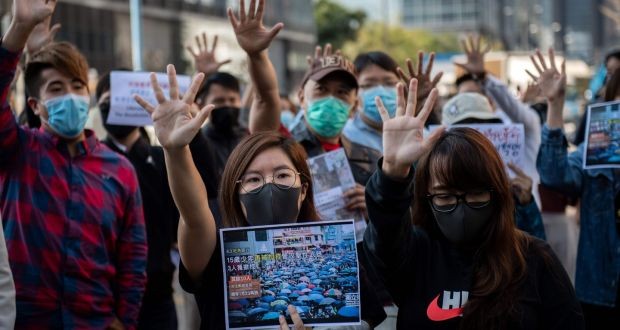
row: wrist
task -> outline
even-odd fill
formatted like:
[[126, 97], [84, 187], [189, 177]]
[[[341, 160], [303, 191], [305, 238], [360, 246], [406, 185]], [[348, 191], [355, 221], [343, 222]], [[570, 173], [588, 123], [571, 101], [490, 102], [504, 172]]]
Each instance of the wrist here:
[[251, 53], [249, 52], [247, 52], [248, 57], [250, 60], [251, 61], [260, 61], [264, 60], [268, 58], [268, 53], [266, 49], [260, 51]]
[[16, 22], [11, 22], [5, 34], [2, 38], [2, 47], [9, 51], [14, 52], [21, 52], [25, 47], [29, 37], [34, 27], [33, 25]]
[[384, 160], [382, 164], [382, 171], [389, 177], [395, 179], [404, 179], [408, 176], [410, 171], [410, 167], [409, 165], [405, 166], [388, 162]]

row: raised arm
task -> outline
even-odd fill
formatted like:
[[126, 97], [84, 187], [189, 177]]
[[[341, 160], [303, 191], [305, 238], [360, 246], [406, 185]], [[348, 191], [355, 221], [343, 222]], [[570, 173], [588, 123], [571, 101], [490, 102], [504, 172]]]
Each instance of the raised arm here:
[[529, 56], [538, 74], [538, 77], [526, 69], [526, 71], [540, 87], [541, 93], [547, 100], [548, 104], [547, 123], [543, 128], [541, 145], [537, 160], [537, 167], [542, 183], [549, 187], [574, 197], [578, 195], [581, 190], [582, 173], [581, 164], [582, 155], [578, 154], [568, 155], [568, 145], [563, 132], [563, 110], [566, 87], [565, 60], [563, 61], [559, 70], [556, 64], [554, 50], [549, 48], [549, 61], [548, 65], [539, 49], [534, 55]]
[[432, 142], [442, 134], [443, 128], [438, 129], [427, 139], [423, 138], [424, 124], [432, 109], [437, 96], [437, 90], [433, 89], [419, 114], [415, 115], [417, 99], [417, 80], [411, 79], [406, 105], [404, 95], [404, 84], [398, 83], [398, 91], [396, 116], [390, 119], [387, 111], [378, 97], [376, 102], [383, 120], [383, 133], [384, 159], [369, 181], [366, 190], [366, 199], [370, 221], [364, 240], [364, 249], [372, 266], [385, 283], [397, 304], [402, 298], [402, 283], [409, 283], [407, 268], [409, 261], [419, 249], [416, 245], [416, 234], [411, 224], [409, 208], [412, 200], [413, 164], [427, 151]]
[[167, 69], [168, 73], [170, 89], [170, 98], [166, 99], [163, 91], [157, 81], [155, 74], [151, 74], [151, 83], [158, 103], [155, 107], [137, 95], [134, 99], [152, 116], [156, 135], [164, 150], [170, 188], [176, 205], [181, 215], [178, 232], [178, 242], [181, 258], [190, 276], [195, 280], [199, 279], [214, 253], [216, 242], [216, 227], [213, 215], [208, 205], [208, 199], [207, 192], [199, 173], [194, 164], [190, 150], [188, 146], [198, 132], [214, 106], [208, 105], [201, 109], [196, 115], [192, 115], [191, 106], [201, 84], [204, 79], [204, 74], [200, 73], [195, 76], [187, 93], [181, 97], [176, 78], [176, 72], [173, 65], [168, 65]]
[[283, 23], [278, 23], [268, 30], [263, 24], [263, 17], [265, 5], [265, 0], [250, 0], [249, 10], [246, 14], [245, 5], [245, 0], [240, 0], [240, 6], [237, 18], [230, 7], [228, 11], [228, 16], [235, 33], [238, 44], [247, 53], [249, 61], [249, 71], [254, 89], [254, 99], [250, 113], [249, 122], [249, 132], [272, 130], [278, 130], [280, 126], [280, 111], [279, 90], [275, 70], [268, 56], [267, 49], [279, 31], [283, 28]]
[[9, 27], [2, 39], [0, 50], [0, 167], [15, 164], [15, 157], [20, 149], [20, 138], [23, 138], [23, 133], [18, 126], [8, 103], [8, 97], [10, 85], [13, 80], [21, 53], [25, 46], [32, 32], [38, 24], [46, 20], [52, 15], [56, 5], [56, 0], [13, 0], [13, 17]]

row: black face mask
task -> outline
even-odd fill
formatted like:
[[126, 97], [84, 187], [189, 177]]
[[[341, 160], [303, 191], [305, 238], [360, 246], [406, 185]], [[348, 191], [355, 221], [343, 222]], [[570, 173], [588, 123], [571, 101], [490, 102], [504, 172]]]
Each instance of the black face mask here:
[[122, 139], [126, 137], [135, 130], [138, 128], [134, 126], [117, 125], [111, 124], [107, 124], [107, 119], [109, 114], [110, 108], [110, 103], [106, 102], [99, 104], [100, 110], [104, 128], [106, 129], [107, 133], [114, 137], [116, 139]]
[[472, 208], [463, 203], [459, 203], [453, 211], [448, 213], [438, 212], [431, 208], [438, 226], [445, 237], [450, 241], [456, 244], [469, 244], [476, 240], [484, 230], [490, 219], [493, 211], [492, 202], [481, 208]]
[[212, 128], [216, 131], [220, 133], [232, 133], [234, 127], [238, 126], [238, 122], [240, 113], [240, 109], [236, 107], [230, 107], [226, 106], [213, 109], [210, 115], [210, 124]]
[[247, 215], [247, 221], [251, 226], [255, 226], [279, 224], [296, 223], [299, 212], [298, 203], [299, 197], [301, 193], [301, 187], [295, 187], [283, 189], [272, 183], [266, 183], [258, 193], [248, 193], [239, 195], [240, 201], [244, 205]]

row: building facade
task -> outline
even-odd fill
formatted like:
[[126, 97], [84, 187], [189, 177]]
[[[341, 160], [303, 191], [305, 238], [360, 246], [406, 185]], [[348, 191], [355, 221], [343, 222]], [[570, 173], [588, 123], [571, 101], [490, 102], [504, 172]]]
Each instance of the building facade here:
[[[165, 64], [172, 63], [176, 65], [179, 72], [192, 73], [192, 61], [185, 47], [193, 42], [195, 35], [204, 32], [210, 37], [216, 33], [219, 37], [218, 50], [216, 54], [219, 59], [233, 59], [232, 63], [221, 69], [236, 74], [244, 80], [248, 80], [246, 56], [236, 43], [235, 37], [226, 15], [226, 11], [229, 6], [238, 7], [238, 1], [216, 0], [143, 0], [143, 68], [148, 71], [165, 71]], [[101, 73], [117, 68], [131, 69], [131, 38], [129, 0], [64, 0], [59, 3], [52, 22], [61, 23], [62, 27], [56, 38], [74, 43], [86, 56], [92, 68]], [[312, 2], [303, 0], [269, 0], [265, 12], [265, 23], [269, 26], [282, 21], [286, 26], [280, 33], [270, 48], [270, 56], [276, 68], [281, 89], [285, 92], [293, 92], [306, 69], [305, 57], [312, 53], [316, 40], [316, 30], [312, 10]], [[0, 0], [0, 17], [2, 17], [0, 28], [4, 31], [8, 25], [12, 0]]]

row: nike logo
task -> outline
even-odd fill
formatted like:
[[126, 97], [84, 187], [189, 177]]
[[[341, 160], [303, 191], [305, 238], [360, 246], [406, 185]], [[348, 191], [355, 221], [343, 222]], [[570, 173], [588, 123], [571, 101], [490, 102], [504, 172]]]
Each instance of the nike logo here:
[[457, 317], [462, 316], [463, 308], [459, 307], [446, 309], [441, 308], [438, 304], [438, 300], [440, 295], [438, 294], [430, 303], [427, 309], [427, 315], [430, 320], [435, 321], [443, 321]]

